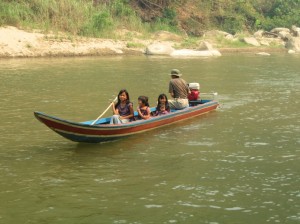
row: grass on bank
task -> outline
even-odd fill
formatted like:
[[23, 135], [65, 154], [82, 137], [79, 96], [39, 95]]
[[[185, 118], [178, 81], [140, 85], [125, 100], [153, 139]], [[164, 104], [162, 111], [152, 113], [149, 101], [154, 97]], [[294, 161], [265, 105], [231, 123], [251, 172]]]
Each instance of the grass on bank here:
[[[146, 39], [150, 39], [153, 32], [161, 30], [164, 30], [180, 34], [180, 32], [176, 27], [176, 12], [173, 10], [166, 11], [164, 18], [157, 19], [156, 21], [151, 23], [143, 22], [133, 9], [129, 5], [127, 0], [121, 0], [101, 1], [101, 4], [94, 5], [92, 0], [0, 0], [0, 25], [10, 25], [18, 27], [38, 29], [43, 30], [47, 33], [54, 30], [55, 36], [51, 35], [44, 37], [62, 41], [66, 39], [74, 43], [74, 36], [99, 37], [114, 39], [120, 39], [128, 41], [127, 48], [143, 48], [142, 44], [131, 41], [133, 38]], [[237, 48], [252, 47], [239, 39], [232, 41], [221, 36], [211, 40], [214, 47], [218, 48], [223, 47]], [[175, 48], [182, 48], [197, 49], [201, 41], [207, 39], [203, 38], [189, 36], [179, 43], [175, 44]], [[123, 34], [118, 31], [123, 29], [133, 31]], [[58, 33], [65, 32], [67, 37]], [[277, 47], [275, 44], [270, 47]], [[138, 32], [142, 35], [137, 35]]]
[[190, 37], [186, 38], [181, 42], [177, 44], [175, 44], [174, 48], [177, 49], [183, 49], [181, 48], [190, 49], [198, 49], [202, 41], [207, 41], [212, 44], [214, 48], [248, 48], [252, 46], [250, 45], [249, 45], [243, 41], [242, 42], [242, 38], [237, 38], [233, 40], [226, 39], [225, 37], [221, 36], [216, 36], [218, 37], [208, 39], [206, 38], [202, 38]]
[[93, 37], [117, 38], [118, 34], [114, 31], [123, 28], [141, 33], [145, 36], [149, 36], [152, 32], [163, 29], [170, 30], [170, 27], [162, 21], [158, 21], [157, 23], [146, 23], [141, 20], [133, 9], [123, 0], [105, 1], [105, 3], [94, 5], [92, 0], [26, 0], [20, 1], [14, 0], [10, 1], [6, 0], [2, 0], [0, 3], [0, 26], [5, 25], [10, 25], [18, 27], [26, 28], [41, 29], [45, 31], [61, 31], [69, 33], [73, 35], [77, 35]]
[[146, 46], [144, 44], [140, 43], [132, 42], [128, 42], [126, 46], [128, 48], [145, 48]]
[[113, 38], [115, 34], [115, 30], [124, 28], [142, 33], [147, 38], [148, 34], [159, 30], [163, 30], [177, 33], [185, 32], [191, 36], [201, 36], [205, 30], [219, 29], [234, 34], [247, 31], [253, 32], [258, 29], [270, 30], [275, 27], [290, 27], [293, 25], [299, 26], [300, 8], [300, 0], [287, 1], [279, 0], [269, 0], [249, 1], [241, 0], [237, 1], [233, 0], [178, 0], [174, 1], [168, 0], [88, 0], [0, 0], [0, 26], [5, 25], [10, 25], [18, 27], [67, 32], [76, 35]]

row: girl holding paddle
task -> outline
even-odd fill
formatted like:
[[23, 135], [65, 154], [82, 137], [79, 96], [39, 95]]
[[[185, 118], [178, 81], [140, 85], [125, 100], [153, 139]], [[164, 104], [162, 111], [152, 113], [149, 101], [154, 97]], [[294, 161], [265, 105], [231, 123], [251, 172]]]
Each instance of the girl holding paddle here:
[[123, 89], [119, 92], [118, 97], [118, 101], [115, 105], [114, 103], [112, 104], [113, 114], [114, 114], [111, 119], [110, 124], [121, 124], [130, 122], [133, 118], [134, 116], [133, 105], [130, 101], [129, 95], [126, 89]]

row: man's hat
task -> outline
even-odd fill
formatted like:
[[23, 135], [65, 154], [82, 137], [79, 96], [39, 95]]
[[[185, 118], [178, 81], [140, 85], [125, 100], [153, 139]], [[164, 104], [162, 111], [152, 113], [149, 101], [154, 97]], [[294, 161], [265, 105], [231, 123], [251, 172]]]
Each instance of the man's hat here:
[[180, 70], [176, 69], [172, 69], [170, 75], [173, 75], [179, 77], [183, 75], [181, 73]]

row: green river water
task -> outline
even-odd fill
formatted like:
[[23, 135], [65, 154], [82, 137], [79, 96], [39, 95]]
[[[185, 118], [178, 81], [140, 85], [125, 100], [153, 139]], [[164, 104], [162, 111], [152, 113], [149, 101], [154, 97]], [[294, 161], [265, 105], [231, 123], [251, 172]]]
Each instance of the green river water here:
[[[182, 223], [232, 224], [237, 223], [300, 223], [300, 76], [300, 56], [277, 54], [267, 57], [248, 54], [231, 54], [216, 58], [192, 58], [180, 59], [165, 57], [104, 57], [25, 59], [0, 59], [0, 119], [0, 223], [76, 224], [109, 223], [115, 224]], [[173, 68], [180, 69], [186, 82], [200, 82], [202, 92], [217, 91], [221, 106], [218, 110], [196, 118], [113, 142], [102, 144], [80, 144], [69, 141], [56, 134], [34, 118], [33, 111], [40, 111], [72, 121], [83, 121], [97, 118], [122, 87], [127, 89], [136, 108], [138, 95], [149, 95], [151, 105], [155, 104], [158, 94], [168, 91], [169, 71]]]

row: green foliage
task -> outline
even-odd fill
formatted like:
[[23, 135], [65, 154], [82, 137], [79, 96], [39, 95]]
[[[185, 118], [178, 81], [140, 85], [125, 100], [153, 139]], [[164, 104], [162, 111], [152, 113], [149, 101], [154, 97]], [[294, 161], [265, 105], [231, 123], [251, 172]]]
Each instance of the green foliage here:
[[163, 30], [178, 33], [179, 31], [178, 26], [178, 22], [176, 10], [172, 8], [165, 8], [163, 11], [162, 15], [161, 17], [157, 17], [151, 25], [152, 31], [156, 31]]
[[128, 48], [145, 48], [145, 45], [141, 43], [129, 42], [128, 42], [126, 46]]
[[78, 33], [79, 34], [85, 36], [90, 36], [99, 37], [104, 35], [104, 33], [109, 33], [113, 28], [114, 24], [111, 16], [109, 11], [105, 10], [101, 10], [103, 11], [96, 12], [91, 16], [90, 20], [87, 20], [85, 25], [82, 26]]
[[235, 40], [229, 40], [225, 38], [223, 37], [225, 36], [218, 36], [216, 39], [216, 47], [220, 48], [224, 47], [235, 48], [242, 48], [249, 47], [249, 45], [243, 41], [242, 41], [244, 34], [238, 34], [239, 38]]
[[111, 17], [110, 12], [105, 10], [106, 11], [98, 12], [94, 15], [93, 14], [92, 20], [92, 24], [94, 29], [99, 30], [104, 30], [110, 28], [113, 24], [112, 18]]
[[164, 21], [163, 19], [159, 18], [155, 21], [155, 22], [151, 24], [151, 31], [154, 32], [162, 30], [176, 33], [177, 32], [178, 32], [177, 28], [172, 26], [171, 26]]
[[0, 0], [0, 25], [9, 25], [36, 28], [47, 30], [62, 31], [72, 34], [78, 34], [88, 36], [111, 36], [114, 30], [120, 28], [125, 28], [143, 33], [147, 33], [159, 30], [164, 30], [179, 33], [183, 30], [187, 33], [192, 35], [201, 36], [205, 30], [214, 29], [220, 29], [233, 34], [243, 31], [253, 31], [259, 29], [269, 30], [275, 27], [290, 27], [293, 25], [300, 26], [300, 0], [236, 0], [178, 0], [174, 1], [168, 0], [143, 0], [144, 4], [142, 6], [140, 0], [99, 0], [97, 4], [93, 4], [93, 0]]
[[199, 39], [194, 37], [187, 37], [189, 38], [185, 38], [180, 44], [181, 45], [176, 45], [175, 48], [178, 49], [184, 48], [191, 49], [197, 49], [195, 48], [199, 47]]
[[261, 21], [261, 28], [268, 30], [269, 30], [276, 27], [290, 27], [294, 25], [300, 26], [300, 0], [272, 0], [274, 1], [260, 0], [262, 1], [261, 3], [264, 7], [256, 5], [256, 9], [259, 10], [259, 9], [263, 10], [263, 18]]
[[111, 10], [113, 14], [117, 17], [126, 17], [135, 16], [135, 13], [133, 9], [128, 5], [128, 1], [120, 0], [116, 0], [111, 3]]
[[143, 31], [144, 27], [144, 26], [140, 18], [136, 15], [135, 11], [131, 8], [129, 4], [130, 0], [113, 0], [109, 6], [109, 9], [112, 15], [115, 25], [119, 24], [123, 27], [127, 27], [125, 28], [133, 30], [138, 31]]
[[168, 24], [172, 26], [177, 26], [178, 22], [176, 16], [177, 18], [177, 14], [175, 10], [171, 8], [165, 8], [163, 12], [163, 21]]
[[231, 17], [223, 18], [223, 20], [220, 24], [221, 29], [232, 34], [234, 34], [243, 30], [244, 22], [243, 18], [237, 18], [237, 16], [235, 17]]
[[16, 26], [20, 25], [20, 20], [21, 18], [25, 19], [26, 17], [30, 17], [30, 11], [25, 7], [14, 2], [13, 2], [9, 4], [5, 2], [0, 2], [0, 25], [11, 25]]

